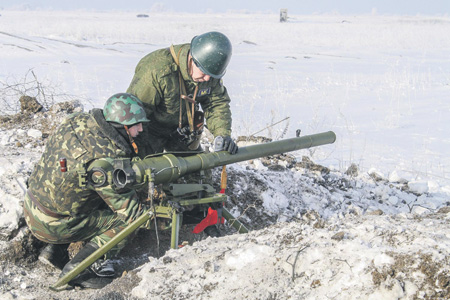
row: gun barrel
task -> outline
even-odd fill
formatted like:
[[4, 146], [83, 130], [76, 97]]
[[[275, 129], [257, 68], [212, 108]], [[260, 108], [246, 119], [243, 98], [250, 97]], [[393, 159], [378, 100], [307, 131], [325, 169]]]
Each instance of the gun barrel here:
[[156, 157], [150, 157], [132, 163], [132, 168], [135, 174], [135, 183], [138, 184], [145, 182], [148, 174], [148, 170], [151, 170], [155, 184], [172, 182], [184, 175], [202, 170], [258, 158], [278, 154], [334, 143], [336, 139], [335, 133], [331, 131], [311, 135], [293, 138], [261, 144], [253, 145], [245, 147], [240, 147], [238, 153], [232, 155], [225, 151], [197, 154], [185, 157], [178, 157], [172, 154], [167, 154]]

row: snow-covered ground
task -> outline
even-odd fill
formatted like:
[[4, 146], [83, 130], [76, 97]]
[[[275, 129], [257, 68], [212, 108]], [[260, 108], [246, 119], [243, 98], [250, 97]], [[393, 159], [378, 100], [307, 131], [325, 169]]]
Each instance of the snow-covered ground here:
[[[342, 170], [354, 162], [364, 169], [375, 168], [386, 175], [395, 170], [410, 179], [435, 181], [447, 185], [450, 175], [447, 167], [450, 159], [448, 155], [450, 123], [450, 103], [447, 99], [450, 88], [450, 36], [450, 19], [445, 17], [345, 16], [338, 15], [294, 16], [286, 23], [278, 23], [278, 15], [237, 15], [149, 14], [149, 18], [137, 18], [136, 13], [47, 12], [21, 12], [3, 11], [0, 20], [1, 53], [0, 60], [2, 81], [8, 78], [23, 79], [28, 70], [33, 69], [40, 81], [47, 80], [64, 92], [85, 100], [87, 109], [93, 106], [101, 107], [107, 97], [128, 87], [138, 60], [151, 51], [174, 44], [188, 42], [193, 36], [207, 31], [218, 30], [228, 35], [234, 45], [234, 54], [224, 81], [232, 98], [235, 135], [252, 134], [277, 121], [290, 116], [287, 135], [293, 136], [297, 128], [305, 134], [333, 129], [339, 138], [334, 146], [315, 150], [315, 158]], [[272, 137], [279, 137], [286, 127], [285, 121], [272, 129]]]
[[[131, 292], [135, 298], [176, 299], [237, 298], [264, 299], [428, 299], [450, 294], [449, 246], [450, 160], [449, 152], [450, 104], [448, 97], [450, 90], [450, 18], [422, 16], [353, 16], [331, 15], [291, 16], [288, 23], [278, 23], [278, 14], [149, 14], [149, 18], [136, 18], [137, 13], [111, 12], [0, 11], [0, 81], [2, 90], [35, 77], [59, 99], [78, 98], [86, 109], [101, 107], [109, 95], [127, 90], [139, 58], [154, 50], [174, 44], [188, 42], [194, 35], [213, 30], [224, 32], [233, 43], [233, 57], [224, 80], [232, 99], [233, 137], [252, 134], [284, 118], [290, 119], [258, 133], [275, 139], [291, 137], [301, 128], [303, 135], [332, 130], [337, 134], [336, 144], [296, 152], [299, 162], [304, 154], [332, 171], [328, 175], [297, 167], [281, 172], [271, 171], [258, 160], [229, 167], [233, 178], [232, 210], [250, 225], [253, 220], [247, 213], [249, 193], [258, 198], [252, 217], [259, 218], [263, 215], [279, 223], [246, 235], [204, 240], [176, 251], [171, 250], [161, 259], [151, 258], [138, 274], [141, 281]], [[3, 236], [17, 228], [21, 215], [21, 188], [42, 151], [42, 137], [38, 130], [20, 129], [0, 131], [1, 164], [0, 224]], [[17, 290], [0, 289], [0, 296], [32, 297], [27, 278], [7, 273], [0, 280], [4, 287], [9, 280], [24, 284]], [[343, 174], [352, 163], [358, 165], [359, 173], [356, 177]], [[3, 104], [17, 103], [17, 95], [10, 97], [4, 95], [0, 98]]]

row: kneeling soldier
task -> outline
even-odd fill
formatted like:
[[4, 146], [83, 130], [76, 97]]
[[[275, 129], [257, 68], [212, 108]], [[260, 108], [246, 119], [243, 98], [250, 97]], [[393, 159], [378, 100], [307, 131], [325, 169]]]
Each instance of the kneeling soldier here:
[[[46, 247], [41, 255], [41, 259], [63, 267], [60, 278], [116, 235], [144, 212], [145, 206], [139, 201], [135, 190], [117, 190], [106, 181], [102, 184], [90, 185], [80, 188], [81, 174], [94, 161], [136, 156], [138, 151], [134, 139], [143, 129], [142, 122], [148, 122], [142, 102], [131, 94], [122, 93], [114, 95], [107, 100], [103, 109], [94, 109], [87, 113], [76, 113], [68, 117], [46, 143], [46, 148], [28, 181], [28, 189], [24, 203], [25, 220], [31, 231], [38, 239], [50, 244]], [[94, 264], [72, 280], [68, 285], [88, 288], [101, 288], [112, 281], [115, 274], [113, 266], [109, 259], [117, 255], [126, 244], [128, 237], [108, 252], [103, 259], [97, 260]], [[88, 241], [74, 258], [64, 265], [64, 252], [67, 244], [80, 241]]]

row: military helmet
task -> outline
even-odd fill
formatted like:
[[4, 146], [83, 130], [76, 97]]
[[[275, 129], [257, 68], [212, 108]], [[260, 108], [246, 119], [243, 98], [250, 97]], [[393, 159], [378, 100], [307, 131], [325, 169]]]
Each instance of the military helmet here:
[[110, 97], [106, 102], [104, 106], [103, 114], [107, 122], [113, 122], [124, 125], [132, 125], [143, 122], [149, 122], [149, 120], [147, 119], [143, 104], [136, 96], [126, 93], [119, 93]]
[[231, 58], [232, 52], [232, 46], [230, 41], [224, 34], [217, 32], [208, 32], [194, 37], [191, 42], [190, 49], [193, 60], [197, 67], [204, 73], [214, 78], [220, 78], [225, 74], [227, 66]]

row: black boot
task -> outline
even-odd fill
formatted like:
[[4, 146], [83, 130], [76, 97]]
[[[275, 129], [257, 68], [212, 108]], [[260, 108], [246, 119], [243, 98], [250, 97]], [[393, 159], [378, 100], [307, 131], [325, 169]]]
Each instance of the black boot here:
[[61, 270], [64, 266], [67, 262], [68, 264], [69, 258], [67, 250], [69, 244], [49, 244], [43, 248], [38, 258], [40, 262], [45, 264], [56, 268]]
[[[93, 271], [91, 267], [88, 267], [77, 276], [68, 283], [69, 285], [74, 286], [79, 286], [83, 288], [100, 289], [112, 282], [113, 278], [100, 277]], [[64, 267], [59, 277], [61, 278], [66, 274], [72, 270], [84, 260], [93, 253], [99, 248], [95, 243], [89, 242], [76, 254], [74, 258], [67, 263]]]
[[210, 237], [215, 237], [217, 238], [222, 236], [219, 230], [216, 225], [210, 225], [204, 229], [205, 234]]
[[99, 259], [91, 265], [90, 268], [97, 276], [102, 277], [113, 277], [115, 276], [115, 272], [114, 268], [113, 263], [111, 260], [107, 259], [108, 260]]

